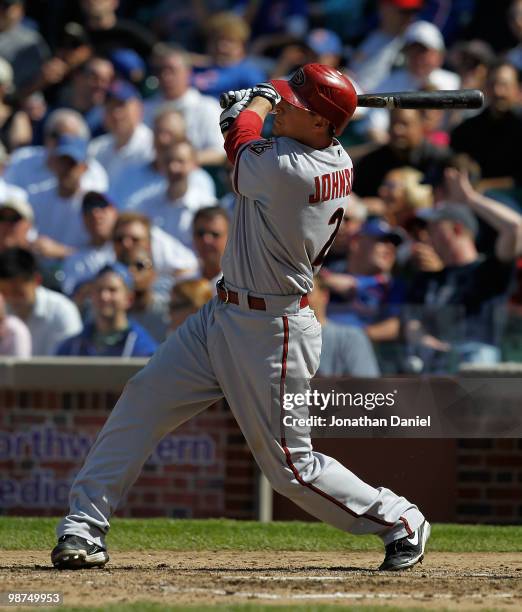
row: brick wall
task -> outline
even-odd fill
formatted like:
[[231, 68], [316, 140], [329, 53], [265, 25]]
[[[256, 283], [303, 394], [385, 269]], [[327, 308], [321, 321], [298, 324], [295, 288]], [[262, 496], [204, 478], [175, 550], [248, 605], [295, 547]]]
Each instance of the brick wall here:
[[[0, 512], [4, 514], [49, 516], [63, 513], [67, 506], [67, 496], [71, 480], [81, 465], [90, 444], [105, 421], [119, 394], [115, 392], [65, 392], [13, 390], [0, 390]], [[160, 443], [117, 514], [126, 517], [159, 516], [198, 518], [218, 517], [255, 518], [255, 468], [244, 439], [226, 405], [218, 403], [177, 430]]]
[[457, 516], [460, 522], [494, 523], [504, 523], [509, 524], [522, 523], [522, 440], [503, 438], [501, 439], [467, 439], [458, 441], [457, 452], [458, 471], [457, 480]]

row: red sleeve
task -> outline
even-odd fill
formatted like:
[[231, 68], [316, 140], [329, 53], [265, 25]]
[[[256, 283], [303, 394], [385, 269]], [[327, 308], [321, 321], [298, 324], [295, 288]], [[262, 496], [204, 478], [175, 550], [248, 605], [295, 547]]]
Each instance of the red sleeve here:
[[259, 115], [253, 111], [245, 110], [237, 117], [228, 132], [225, 140], [224, 147], [228, 158], [231, 163], [235, 164], [239, 151], [244, 144], [261, 138], [261, 133], [263, 125], [263, 121]]

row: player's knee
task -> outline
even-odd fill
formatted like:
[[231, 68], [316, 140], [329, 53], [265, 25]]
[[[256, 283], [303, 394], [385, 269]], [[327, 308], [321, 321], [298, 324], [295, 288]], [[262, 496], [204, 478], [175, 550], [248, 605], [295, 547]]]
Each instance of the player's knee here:
[[275, 474], [267, 475], [273, 489], [280, 494], [286, 497], [290, 498], [300, 494], [302, 487], [306, 485], [307, 480], [312, 472], [312, 467], [315, 459], [310, 451], [305, 453], [294, 453], [287, 457], [286, 462], [281, 465], [281, 469]]

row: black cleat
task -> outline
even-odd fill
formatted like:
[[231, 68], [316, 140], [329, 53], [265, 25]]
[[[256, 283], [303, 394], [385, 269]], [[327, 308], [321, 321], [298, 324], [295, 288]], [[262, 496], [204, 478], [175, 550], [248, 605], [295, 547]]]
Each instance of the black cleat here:
[[382, 571], [393, 571], [407, 569], [422, 561], [424, 557], [425, 545], [430, 535], [431, 529], [430, 524], [425, 520], [420, 527], [410, 536], [406, 536], [392, 542], [386, 546], [385, 558], [379, 569]]
[[55, 568], [60, 569], [77, 569], [88, 568], [105, 565], [109, 560], [109, 555], [105, 549], [86, 539], [79, 536], [69, 534], [59, 538], [58, 543], [51, 553], [51, 560]]

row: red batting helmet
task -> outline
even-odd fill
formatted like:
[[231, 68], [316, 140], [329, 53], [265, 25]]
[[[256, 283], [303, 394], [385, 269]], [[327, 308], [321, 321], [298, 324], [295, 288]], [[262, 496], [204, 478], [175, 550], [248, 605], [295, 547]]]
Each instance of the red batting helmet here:
[[271, 80], [270, 82], [285, 101], [299, 108], [314, 112], [326, 119], [334, 126], [336, 135], [341, 134], [351, 118], [357, 106], [357, 94], [350, 80], [339, 71], [328, 66], [316, 63], [311, 63], [303, 66], [296, 71], [289, 80]]

